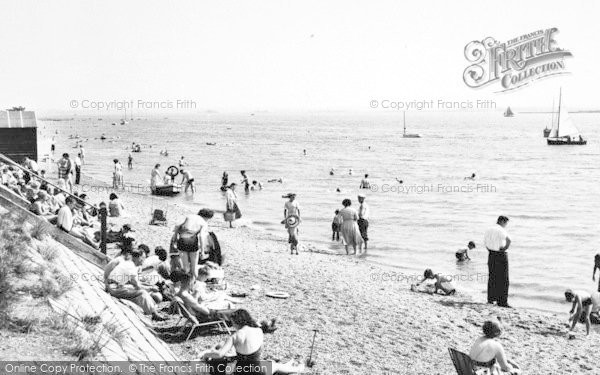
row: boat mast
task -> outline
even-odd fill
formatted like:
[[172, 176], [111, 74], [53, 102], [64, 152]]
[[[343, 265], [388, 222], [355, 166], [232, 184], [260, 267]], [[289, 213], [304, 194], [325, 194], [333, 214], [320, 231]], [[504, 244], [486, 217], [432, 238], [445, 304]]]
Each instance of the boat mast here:
[[406, 134], [406, 130], [405, 115], [405, 111], [403, 111], [403, 118], [404, 130], [403, 134], [405, 135]]
[[559, 91], [559, 105], [557, 119], [557, 132], [556, 136], [559, 137], [559, 133], [560, 117], [561, 104], [562, 92], [562, 88], [560, 88]]
[[554, 118], [555, 102], [555, 98], [553, 98], [553, 102], [551, 116], [552, 116], [551, 119], [551, 129], [553, 128]]

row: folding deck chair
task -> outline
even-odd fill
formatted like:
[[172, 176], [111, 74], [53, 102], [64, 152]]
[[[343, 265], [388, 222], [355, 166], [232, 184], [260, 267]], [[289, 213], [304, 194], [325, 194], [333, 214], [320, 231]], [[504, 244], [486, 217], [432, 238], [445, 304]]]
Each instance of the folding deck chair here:
[[458, 375], [474, 375], [475, 373], [473, 367], [473, 363], [471, 359], [468, 355], [457, 350], [452, 348], [448, 348], [450, 356], [452, 360]]
[[224, 330], [227, 334], [231, 334], [231, 332], [225, 321], [221, 320], [200, 323], [196, 317], [188, 311], [181, 298], [175, 295], [173, 303], [175, 304], [177, 312], [181, 315], [181, 319], [177, 322], [177, 326], [184, 318], [187, 322], [181, 328], [180, 332], [183, 332], [186, 327], [191, 324], [191, 328], [189, 333], [185, 341], [188, 341], [195, 329], [199, 327], [205, 326], [216, 325], [223, 332]]

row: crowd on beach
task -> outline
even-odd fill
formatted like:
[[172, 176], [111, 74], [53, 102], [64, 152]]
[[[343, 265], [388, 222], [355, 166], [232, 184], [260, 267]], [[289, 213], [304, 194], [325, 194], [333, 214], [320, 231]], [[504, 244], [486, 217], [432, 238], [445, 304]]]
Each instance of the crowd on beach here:
[[[105, 291], [115, 297], [132, 301], [156, 321], [165, 320], [165, 309], [159, 310], [160, 303], [168, 302], [167, 312], [176, 314], [182, 307], [200, 322], [223, 322], [235, 331], [224, 342], [203, 352], [201, 357], [206, 360], [222, 360], [232, 356], [240, 364], [260, 364], [264, 334], [273, 332], [277, 329], [275, 320], [258, 322], [242, 307], [244, 295], [232, 295], [223, 290], [222, 282], [225, 276], [224, 259], [216, 234], [210, 230], [209, 223], [215, 214], [212, 210], [202, 209], [196, 214], [187, 215], [182, 222], [175, 226], [167, 249], [159, 245], [153, 250], [143, 243], [137, 243], [131, 225], [123, 225], [120, 230], [107, 232], [107, 241], [118, 244], [121, 252], [104, 267]], [[45, 171], [40, 169], [34, 160], [25, 157], [21, 168], [9, 163], [0, 163], [1, 181], [5, 187], [29, 202], [31, 211], [61, 229], [97, 249], [100, 242], [98, 206], [89, 203], [86, 195], [73, 193], [73, 186], [80, 183], [81, 168], [84, 163], [84, 152], [82, 145], [74, 161], [65, 152], [57, 163], [57, 184], [49, 183]], [[507, 250], [511, 247], [511, 240], [506, 229], [509, 219], [501, 215], [495, 224], [484, 233], [484, 246], [488, 251], [488, 303], [508, 308], [509, 275]], [[359, 192], [357, 209], [353, 208], [351, 199], [343, 199], [341, 209], [336, 209], [332, 222], [332, 241], [341, 241], [348, 255], [366, 254], [370, 213], [365, 194]], [[509, 360], [502, 345], [497, 339], [503, 331], [503, 321], [495, 318], [483, 323], [483, 335], [474, 342], [468, 355], [474, 369], [479, 373], [498, 374], [503, 371], [515, 374], [520, 372], [519, 365]], [[592, 322], [600, 323], [600, 279], [597, 293], [571, 289], [565, 290], [565, 299], [571, 303], [569, 336], [573, 332], [578, 322], [585, 323], [588, 336]], [[288, 236], [291, 254], [298, 254], [299, 232], [302, 216], [296, 192], [284, 195], [283, 220]], [[450, 295], [457, 293], [451, 277], [426, 269], [420, 282], [411, 286], [412, 291]], [[230, 183], [228, 172], [222, 172], [221, 187], [226, 199], [224, 219], [233, 228], [233, 222], [242, 216], [238, 203], [236, 182]], [[125, 207], [116, 194], [111, 192], [107, 211], [110, 217], [124, 216]], [[175, 174], [168, 171], [163, 176], [157, 163], [151, 174], [152, 186], [173, 183]], [[182, 155], [178, 165], [178, 172], [182, 174], [182, 182], [195, 193], [194, 180]], [[304, 365], [293, 362], [281, 363], [273, 362], [273, 372], [291, 373], [304, 371]], [[246, 171], [242, 170], [240, 183], [246, 193], [264, 188], [261, 182], [255, 180], [250, 183]], [[123, 186], [123, 168], [118, 159], [114, 159], [113, 186], [115, 190]], [[476, 249], [475, 241], [470, 241], [466, 248], [455, 252], [456, 262], [470, 262], [469, 251]], [[365, 174], [358, 189], [370, 189], [369, 175]], [[594, 259], [593, 280], [600, 269], [600, 253]], [[133, 160], [130, 156], [127, 163], [131, 169]], [[281, 177], [267, 182], [282, 182]]]

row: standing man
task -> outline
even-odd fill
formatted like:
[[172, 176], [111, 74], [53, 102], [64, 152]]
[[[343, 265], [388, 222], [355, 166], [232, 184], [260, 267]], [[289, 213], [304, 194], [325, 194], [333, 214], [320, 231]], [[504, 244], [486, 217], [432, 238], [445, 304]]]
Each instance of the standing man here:
[[[290, 199], [285, 203], [284, 208], [284, 219], [283, 223], [285, 224], [289, 236], [288, 241], [290, 244], [291, 253], [293, 256], [295, 250], [297, 256], [298, 254], [297, 246], [299, 241], [298, 238], [298, 225], [300, 221], [300, 211], [298, 202], [295, 199], [297, 194], [293, 193], [286, 194], [282, 197]], [[292, 226], [288, 224], [288, 218], [291, 216], [296, 216], [298, 220], [297, 224]]]
[[77, 157], [76, 157], [74, 162], [75, 166], [75, 184], [78, 185], [80, 184], [81, 170], [82, 164], [81, 153], [78, 153]]
[[369, 222], [368, 222], [370, 210], [368, 205], [364, 202], [366, 197], [363, 193], [358, 195], [358, 200], [360, 204], [358, 212], [358, 219], [357, 223], [359, 227], [360, 234], [364, 241], [365, 254], [367, 250], [368, 234], [368, 230]]
[[133, 169], [133, 157], [131, 153], [132, 152], [129, 152], [128, 157], [128, 168], [129, 170]]
[[505, 228], [509, 220], [506, 216], [499, 216], [497, 220], [497, 225], [487, 230], [484, 236], [484, 243], [489, 253], [488, 258], [488, 295], [487, 299], [490, 304], [497, 301], [497, 305], [503, 307], [510, 307], [507, 302], [509, 286], [509, 272], [507, 251], [510, 246], [511, 241]]
[[63, 153], [62, 158], [58, 162], [58, 178], [65, 181], [65, 186], [69, 192], [72, 192], [72, 183], [71, 179], [72, 169], [72, 164], [68, 153]]
[[189, 187], [190, 188], [193, 195], [195, 193], [194, 178], [190, 172], [190, 171], [186, 169], [180, 168], [180, 171], [182, 175], [182, 180], [181, 182], [182, 186], [185, 182], [185, 185], [184, 192], [187, 193]]

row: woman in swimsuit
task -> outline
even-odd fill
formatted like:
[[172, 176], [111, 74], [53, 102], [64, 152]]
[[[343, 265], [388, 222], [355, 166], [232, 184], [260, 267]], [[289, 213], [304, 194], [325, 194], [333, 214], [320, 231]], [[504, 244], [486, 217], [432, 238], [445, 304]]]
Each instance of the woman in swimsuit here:
[[183, 223], [175, 227], [171, 243], [171, 248], [177, 248], [181, 255], [182, 262], [184, 271], [192, 276], [195, 280], [197, 273], [198, 254], [200, 250], [204, 251], [207, 245], [208, 227], [207, 220], [212, 217], [212, 211], [208, 210], [200, 210], [197, 215], [188, 215], [185, 219]]
[[478, 338], [472, 346], [469, 355], [473, 363], [475, 374], [480, 375], [499, 375], [503, 372], [507, 372], [511, 374], [520, 374], [520, 369], [516, 364], [507, 360], [505, 351], [501, 343], [496, 340], [502, 333], [503, 328], [500, 320], [489, 320], [484, 323], [483, 328], [484, 336]]
[[261, 352], [264, 340], [264, 336], [263, 331], [246, 309], [238, 309], [230, 317], [236, 331], [222, 343], [204, 352], [201, 358], [206, 359], [212, 358], [217, 359], [223, 358], [233, 349], [235, 349], [236, 355], [235, 373], [240, 374], [259, 374], [274, 373], [287, 374], [304, 372], [304, 365], [300, 364], [294, 364], [292, 360], [286, 363], [282, 363], [273, 361], [270, 362], [271, 372], [268, 371], [268, 361], [261, 361]]
[[571, 322], [569, 333], [573, 332], [578, 321], [585, 322], [587, 335], [589, 335], [591, 323], [590, 317], [593, 305], [592, 297], [590, 293], [583, 291], [573, 291], [570, 289], [565, 290], [565, 297], [568, 302], [572, 302], [572, 307], [570, 311], [570, 315], [569, 322]]

